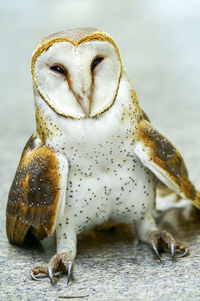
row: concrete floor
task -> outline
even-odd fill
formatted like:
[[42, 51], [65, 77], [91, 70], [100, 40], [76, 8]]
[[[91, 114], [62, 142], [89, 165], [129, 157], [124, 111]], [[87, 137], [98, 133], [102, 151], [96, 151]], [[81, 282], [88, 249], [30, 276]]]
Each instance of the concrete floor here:
[[59, 300], [59, 296], [90, 295], [80, 300], [200, 300], [200, 261], [199, 250], [200, 246], [199, 215], [193, 211], [191, 215], [187, 209], [182, 210], [174, 209], [167, 213], [159, 222], [161, 228], [171, 231], [177, 238], [186, 242], [190, 247], [191, 255], [172, 263], [168, 254], [163, 254], [163, 264], [159, 263], [145, 244], [136, 244], [135, 235], [126, 229], [117, 228], [114, 232], [95, 231], [95, 233], [82, 235], [78, 241], [78, 253], [74, 271], [74, 279], [67, 288], [65, 277], [61, 277], [53, 288], [46, 279], [40, 282], [30, 281], [29, 276], [30, 266], [48, 261], [55, 251], [53, 240], [47, 240], [43, 245], [28, 249], [12, 246], [8, 243], [5, 232], [5, 210], [8, 191], [23, 147], [35, 127], [30, 64], [31, 54], [41, 37], [61, 29], [84, 26], [93, 26], [105, 30], [114, 37], [120, 49], [125, 68], [136, 89], [141, 105], [151, 119], [152, 123], [178, 147], [187, 164], [191, 179], [200, 190], [200, 87], [199, 83], [200, 73], [200, 2], [196, 0], [171, 0], [167, 1], [129, 0], [123, 1], [115, 0], [42, 0], [7, 0], [1, 5], [0, 16], [1, 35], [0, 60], [0, 76], [1, 82], [0, 105], [0, 175], [1, 182], [0, 199], [0, 300]]

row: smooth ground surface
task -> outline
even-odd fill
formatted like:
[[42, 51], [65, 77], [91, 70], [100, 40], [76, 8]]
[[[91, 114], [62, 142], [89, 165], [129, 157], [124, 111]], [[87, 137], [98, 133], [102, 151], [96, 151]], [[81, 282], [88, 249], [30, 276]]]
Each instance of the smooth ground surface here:
[[152, 123], [178, 147], [187, 164], [191, 179], [200, 190], [200, 43], [199, 35], [200, 27], [200, 2], [192, 0], [149, 1], [145, 0], [108, 1], [104, 0], [56, 0], [20, 0], [13, 1], [9, 0], [2, 2], [0, 12], [0, 76], [1, 82], [0, 105], [0, 177], [1, 181], [0, 200], [0, 300], [61, 300], [59, 296], [90, 296], [79, 300], [200, 300], [200, 228], [199, 215], [189, 214], [187, 210], [172, 209], [160, 221], [160, 227], [171, 231], [177, 238], [186, 242], [190, 247], [191, 255], [172, 263], [168, 254], [163, 254], [163, 265], [153, 256], [149, 247], [143, 244], [136, 244], [135, 236], [129, 231], [118, 229], [112, 232], [97, 231], [92, 235], [85, 235], [79, 238], [77, 259], [74, 270], [74, 279], [67, 288], [66, 277], [61, 277], [53, 288], [47, 279], [39, 282], [30, 281], [29, 276], [30, 266], [48, 261], [55, 251], [53, 240], [44, 243], [44, 250], [38, 247], [27, 249], [12, 246], [8, 243], [5, 232], [5, 212], [7, 196], [22, 149], [35, 127], [30, 64], [31, 54], [41, 37], [66, 28], [85, 26], [94, 26], [105, 30], [114, 37], [120, 49], [125, 68], [136, 89], [141, 105], [151, 119]]

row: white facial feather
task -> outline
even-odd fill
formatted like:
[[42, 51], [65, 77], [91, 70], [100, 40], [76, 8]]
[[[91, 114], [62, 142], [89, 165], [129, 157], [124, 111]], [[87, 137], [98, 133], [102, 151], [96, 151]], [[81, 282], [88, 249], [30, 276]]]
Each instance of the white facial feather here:
[[[72, 117], [76, 119], [91, 117], [98, 115], [110, 107], [114, 102], [118, 89], [121, 72], [121, 65], [113, 45], [106, 41], [90, 41], [81, 44], [76, 47], [72, 43], [64, 42], [55, 43], [46, 51], [42, 52], [35, 62], [35, 77], [41, 97], [57, 112], [62, 115]], [[51, 67], [56, 65], [61, 66], [66, 70], [66, 76], [51, 70]], [[103, 57], [103, 61], [92, 70], [92, 63], [96, 57]]]
[[51, 66], [56, 65], [61, 65], [68, 69], [72, 64], [75, 65], [73, 62], [77, 61], [74, 51], [74, 47], [71, 43], [63, 42], [61, 43], [56, 43], [50, 47], [47, 51], [41, 54], [36, 61], [35, 66], [35, 72], [36, 78], [40, 93], [47, 101], [56, 111], [58, 113], [74, 117], [75, 118], [80, 118], [84, 117], [84, 114], [72, 91], [71, 91], [66, 77], [61, 74], [55, 72], [50, 69]]

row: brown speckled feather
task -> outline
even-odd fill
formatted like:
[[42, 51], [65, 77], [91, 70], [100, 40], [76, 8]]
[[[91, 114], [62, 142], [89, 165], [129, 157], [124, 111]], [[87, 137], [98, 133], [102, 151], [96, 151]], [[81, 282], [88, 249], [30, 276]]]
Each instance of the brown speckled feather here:
[[42, 145], [36, 147], [35, 142], [37, 138], [37, 134], [34, 134], [27, 143], [25, 147], [19, 164], [8, 196], [7, 211], [7, 235], [10, 242], [18, 244], [22, 244], [29, 229], [30, 228], [37, 237], [41, 239], [47, 235], [51, 235], [53, 231], [60, 192], [60, 179], [58, 163], [56, 156], [47, 146]]
[[180, 154], [174, 146], [170, 143], [168, 139], [163, 136], [146, 120], [142, 120], [139, 124], [139, 137], [135, 147], [135, 151], [137, 155], [146, 167], [147, 167], [163, 182], [170, 188], [172, 189], [184, 198], [190, 199], [197, 208], [200, 208], [200, 193], [196, 190], [194, 186], [191, 182], [188, 177], [188, 173], [184, 162]]

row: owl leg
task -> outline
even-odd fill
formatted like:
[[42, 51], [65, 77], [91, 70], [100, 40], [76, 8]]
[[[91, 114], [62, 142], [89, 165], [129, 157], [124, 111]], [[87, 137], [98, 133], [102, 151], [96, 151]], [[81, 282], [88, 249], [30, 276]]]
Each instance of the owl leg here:
[[[172, 257], [172, 261], [176, 256], [178, 258], [186, 256], [189, 252], [189, 249], [183, 244], [179, 242], [176, 242], [174, 238], [171, 234], [166, 231], [159, 231], [156, 224], [154, 219], [153, 216], [148, 216], [141, 220], [136, 223], [136, 228], [138, 236], [138, 238], [142, 241], [146, 242], [150, 245], [158, 259], [162, 262], [161, 256], [160, 255], [160, 251], [162, 250], [170, 252]], [[176, 249], [177, 250], [182, 253], [180, 254], [175, 256]]]
[[75, 232], [65, 228], [65, 232], [60, 231], [56, 231], [57, 237], [57, 254], [54, 256], [52, 258], [48, 264], [43, 266], [34, 266], [31, 271], [30, 275], [33, 280], [39, 280], [36, 276], [40, 274], [45, 274], [50, 280], [52, 285], [54, 284], [53, 277], [54, 274], [58, 272], [62, 272], [67, 274], [67, 284], [68, 284], [72, 273], [74, 262], [74, 261], [76, 254], [76, 244], [77, 240]]

